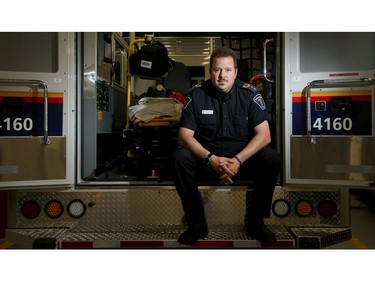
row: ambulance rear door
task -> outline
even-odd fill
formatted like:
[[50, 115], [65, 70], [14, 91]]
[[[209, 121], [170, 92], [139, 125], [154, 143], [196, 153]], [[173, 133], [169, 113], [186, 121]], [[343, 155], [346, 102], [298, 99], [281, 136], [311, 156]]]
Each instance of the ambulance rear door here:
[[0, 189], [14, 189], [34, 187], [45, 187], [68, 186], [74, 183], [74, 167], [75, 111], [76, 90], [75, 81], [76, 77], [75, 54], [75, 33], [37, 32], [2, 32], [0, 36], [1, 45], [0, 50]]
[[362, 187], [373, 186], [375, 181], [374, 90], [375, 48], [375, 33], [325, 32], [308, 32], [306, 33], [286, 33], [284, 43], [285, 59], [283, 64], [285, 76], [284, 92], [285, 148], [284, 172], [285, 184], [304, 185], [357, 186]]

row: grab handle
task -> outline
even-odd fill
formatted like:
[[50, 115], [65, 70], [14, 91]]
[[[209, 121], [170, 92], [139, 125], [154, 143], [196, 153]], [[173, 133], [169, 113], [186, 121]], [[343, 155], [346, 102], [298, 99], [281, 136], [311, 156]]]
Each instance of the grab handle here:
[[307, 140], [309, 144], [316, 144], [316, 141], [314, 137], [312, 137], [311, 120], [311, 88], [321, 88], [319, 89], [327, 88], [344, 88], [359, 87], [363, 87], [370, 86], [375, 84], [375, 78], [363, 78], [359, 79], [337, 79], [319, 80], [315, 80], [306, 84], [308, 85], [305, 87], [303, 92], [306, 92], [307, 102], [307, 114], [306, 118], [307, 126]]
[[273, 79], [269, 79], [267, 73], [267, 44], [270, 42], [274, 42], [274, 40], [272, 39], [266, 39], [263, 43], [263, 72], [264, 80], [265, 78], [268, 82], [273, 83], [274, 81]]
[[44, 90], [44, 127], [43, 140], [43, 144], [46, 145], [50, 144], [50, 141], [48, 137], [48, 88], [46, 83], [40, 80], [15, 79], [0, 79], [0, 86], [23, 86], [31, 88], [31, 89], [36, 91], [40, 88]]

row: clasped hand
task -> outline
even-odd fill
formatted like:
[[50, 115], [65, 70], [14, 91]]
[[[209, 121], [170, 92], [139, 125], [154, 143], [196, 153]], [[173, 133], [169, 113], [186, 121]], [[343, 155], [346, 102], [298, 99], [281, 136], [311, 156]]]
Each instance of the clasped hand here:
[[238, 161], [232, 158], [222, 157], [215, 157], [211, 162], [211, 166], [215, 172], [219, 175], [221, 184], [233, 184], [233, 182], [232, 178], [237, 174], [240, 167]]

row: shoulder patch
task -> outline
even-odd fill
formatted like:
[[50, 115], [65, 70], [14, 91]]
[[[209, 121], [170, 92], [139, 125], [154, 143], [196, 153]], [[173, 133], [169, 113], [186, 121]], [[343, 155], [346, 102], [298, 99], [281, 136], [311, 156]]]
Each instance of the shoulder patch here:
[[192, 98], [191, 97], [187, 97], [185, 100], [184, 107], [183, 105], [183, 110], [186, 109], [192, 100]]
[[253, 99], [254, 102], [263, 110], [265, 110], [266, 109], [266, 105], [262, 96], [260, 95], [262, 94], [257, 94]]
[[195, 85], [194, 88], [198, 88], [202, 86], [202, 83], [199, 83]]
[[241, 86], [244, 88], [250, 88], [251, 85], [249, 83], [245, 83]]

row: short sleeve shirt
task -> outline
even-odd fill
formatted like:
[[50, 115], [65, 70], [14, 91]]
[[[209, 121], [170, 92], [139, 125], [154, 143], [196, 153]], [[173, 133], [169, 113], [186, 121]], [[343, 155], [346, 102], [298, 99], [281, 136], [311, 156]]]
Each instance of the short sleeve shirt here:
[[193, 87], [188, 94], [182, 112], [181, 121], [180, 126], [194, 131], [194, 137], [208, 150], [218, 156], [232, 157], [243, 149], [254, 136], [254, 127], [260, 124], [267, 119], [267, 110], [263, 99], [256, 87], [236, 79], [234, 85], [229, 93], [225, 94], [218, 92], [213, 86], [211, 78], [200, 85]]

